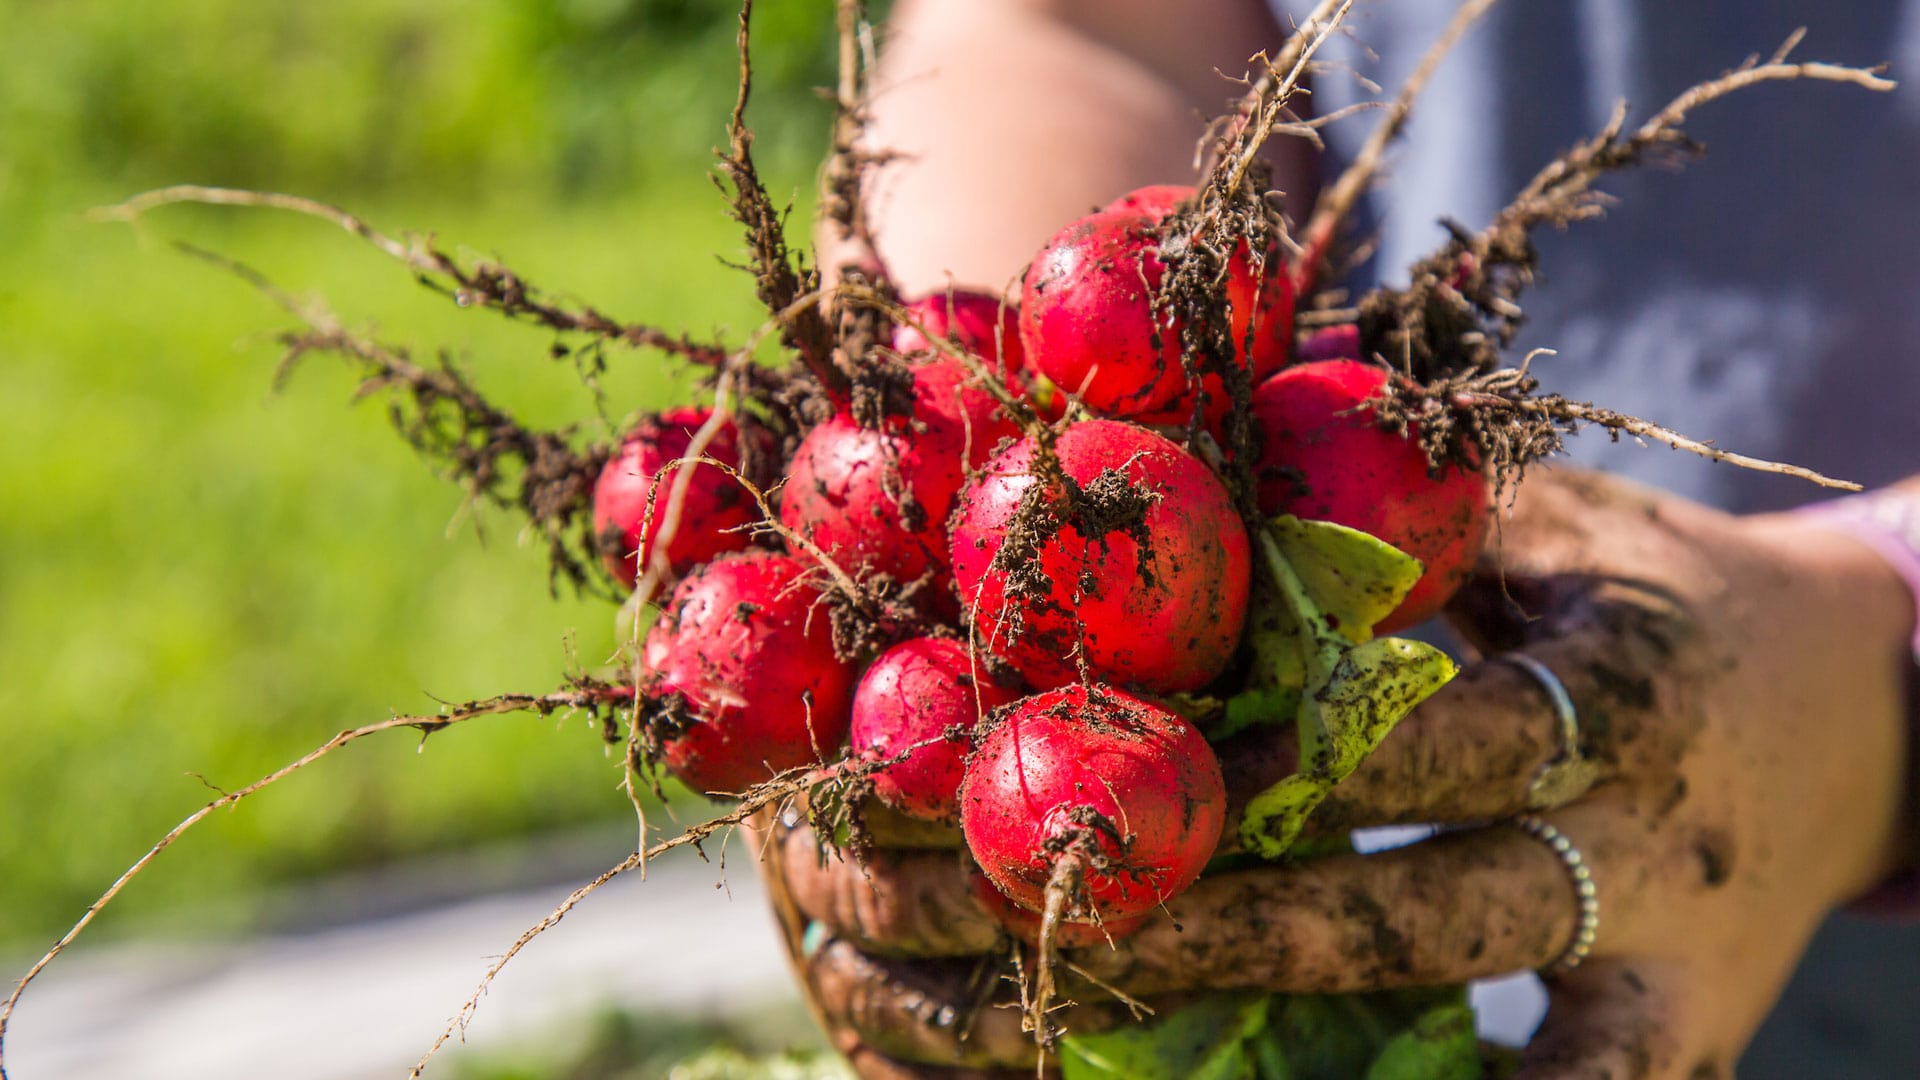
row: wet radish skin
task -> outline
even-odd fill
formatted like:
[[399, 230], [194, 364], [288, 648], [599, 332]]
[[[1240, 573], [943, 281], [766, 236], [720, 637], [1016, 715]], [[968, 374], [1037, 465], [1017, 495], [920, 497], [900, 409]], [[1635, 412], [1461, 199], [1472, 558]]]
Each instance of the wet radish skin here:
[[1223, 486], [1203, 464], [1163, 436], [1133, 425], [1105, 419], [1075, 423], [1059, 436], [1055, 449], [1064, 474], [1084, 487], [1109, 469], [1118, 470], [1132, 486], [1158, 496], [1143, 516], [1148, 543], [1143, 547], [1124, 531], [1091, 538], [1067, 523], [1038, 552], [1038, 569], [1048, 580], [1045, 593], [1008, 596], [1009, 574], [993, 564], [1025, 494], [1038, 482], [1033, 470], [1037, 446], [1025, 439], [990, 461], [960, 495], [951, 535], [955, 585], [978, 643], [1008, 660], [1035, 687], [1056, 686], [1079, 677], [1075, 654], [1083, 655], [1091, 677], [1152, 692], [1196, 691], [1217, 677], [1230, 662], [1245, 620], [1250, 570], [1248, 538]]
[[1181, 203], [1193, 197], [1197, 193], [1193, 185], [1173, 184], [1146, 185], [1133, 190], [1100, 207], [1104, 211], [1132, 212], [1146, 215], [1158, 221], [1173, 213]]
[[[1162, 424], [1185, 422], [1193, 410], [1193, 386], [1181, 360], [1180, 321], [1154, 312], [1153, 303], [1167, 268], [1158, 256], [1162, 219], [1192, 188], [1162, 185], [1135, 192], [1061, 230], [1035, 258], [1022, 281], [1021, 332], [1028, 362], [1064, 392], [1077, 394], [1096, 414]], [[1270, 259], [1264, 279], [1257, 273], [1244, 243], [1231, 259], [1225, 287], [1235, 351], [1256, 383], [1285, 363], [1291, 335], [1293, 301], [1291, 280], [1278, 258]], [[1216, 425], [1229, 406], [1218, 375], [1207, 375], [1199, 382], [1209, 395], [1205, 418]]]
[[950, 638], [912, 638], [884, 652], [866, 671], [854, 696], [849, 742], [854, 755], [877, 760], [906, 754], [906, 758], [871, 774], [876, 796], [885, 804], [909, 816], [934, 822], [958, 819], [958, 793], [973, 728], [982, 716], [1017, 699], [1019, 692], [997, 682], [969, 656], [966, 644]]
[[[695, 432], [710, 418], [711, 410], [702, 408], [675, 408], [645, 419], [630, 432], [597, 477], [593, 498], [593, 522], [608, 572], [631, 588], [638, 578], [642, 551], [658, 537], [675, 478], [667, 475], [655, 488], [655, 479], [669, 463], [685, 456]], [[744, 549], [751, 542], [745, 527], [759, 519], [759, 511], [743, 485], [711, 465], [693, 465], [678, 524], [665, 552], [675, 574], [725, 553]], [[705, 449], [705, 455], [738, 469], [741, 465], [740, 432], [731, 419], [725, 421]], [[651, 521], [647, 507], [650, 492], [655, 502]]]
[[842, 569], [858, 576], [883, 573], [901, 585], [918, 582], [939, 613], [951, 615], [954, 609], [949, 573], [947, 519], [970, 466], [984, 461], [996, 446], [1019, 432], [990, 394], [974, 385], [959, 361], [949, 358], [916, 367], [913, 416], [888, 419], [880, 429], [862, 427], [849, 412], [842, 410], [810, 431], [796, 450], [781, 496], [780, 521], [816, 544]]
[[[935, 335], [946, 337], [982, 360], [987, 368], [1008, 376], [1019, 373], [1026, 364], [1020, 339], [1017, 307], [988, 292], [956, 289], [949, 293], [938, 293], [909, 302], [904, 306], [913, 320]], [[910, 358], [922, 354], [939, 354], [920, 329], [902, 322], [894, 331], [892, 346], [895, 351]]]
[[806, 581], [807, 565], [788, 556], [762, 550], [724, 556], [686, 576], [644, 641], [643, 658], [649, 674], [641, 693], [653, 702], [675, 693], [684, 697], [695, 721], [662, 743], [661, 763], [694, 790], [710, 794], [739, 793], [785, 770], [832, 759], [846, 740], [855, 681], [854, 667], [836, 656], [822, 594]]
[[[1084, 885], [1092, 910], [1077, 914], [1079, 921], [1127, 919], [1147, 913], [1191, 885], [1215, 850], [1225, 822], [1225, 794], [1218, 760], [1197, 728], [1173, 712], [1110, 688], [1077, 684], [1023, 699], [999, 715], [979, 738], [961, 789], [962, 827], [970, 850], [983, 872], [1017, 905], [1039, 912], [1062, 842], [1077, 835], [1109, 865], [1088, 867]], [[1089, 820], [1105, 821], [1112, 830], [1085, 827]]]

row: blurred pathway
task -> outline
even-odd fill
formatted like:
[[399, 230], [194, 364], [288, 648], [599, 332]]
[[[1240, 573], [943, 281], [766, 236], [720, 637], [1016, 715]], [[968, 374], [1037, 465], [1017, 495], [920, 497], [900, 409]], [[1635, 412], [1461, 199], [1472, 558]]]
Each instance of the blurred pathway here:
[[[65, 954], [25, 996], [8, 1034], [10, 1080], [362, 1080], [400, 1080], [470, 993], [486, 966], [592, 871], [564, 883], [423, 907], [401, 914], [231, 944], [193, 945], [120, 944]], [[514, 959], [481, 1002], [468, 1034], [468, 1046], [482, 1049], [554, 1034], [570, 1021], [585, 1025], [604, 1007], [711, 1014], [792, 998], [781, 953], [756, 877], [745, 859], [730, 859], [724, 891], [718, 866], [677, 853], [650, 866], [646, 882], [631, 873], [602, 888]], [[463, 1048], [451, 1044], [437, 1059], [441, 1072]], [[367, 890], [353, 889], [357, 904], [368, 905]], [[9, 979], [27, 964], [9, 965]]]

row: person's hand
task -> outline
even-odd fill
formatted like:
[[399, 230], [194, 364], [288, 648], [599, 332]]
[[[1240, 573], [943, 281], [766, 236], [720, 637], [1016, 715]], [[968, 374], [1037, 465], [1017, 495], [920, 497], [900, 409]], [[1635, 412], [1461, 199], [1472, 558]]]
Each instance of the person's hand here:
[[[1600, 782], [1581, 799], [1542, 815], [1576, 845], [1599, 888], [1597, 940], [1583, 967], [1549, 981], [1551, 1013], [1525, 1053], [1525, 1080], [1612, 1076], [1698, 1079], [1727, 1075], [1825, 913], [1889, 875], [1901, 852], [1906, 753], [1902, 693], [1913, 607], [1898, 579], [1862, 545], [1789, 516], [1740, 519], [1581, 471], [1535, 469], [1523, 483], [1478, 575], [1451, 612], [1460, 631], [1487, 653], [1520, 650], [1545, 664], [1569, 688]], [[1371, 856], [1342, 856], [1205, 877], [1133, 937], [1067, 956], [1081, 973], [1061, 1025], [1084, 1032], [1125, 1020], [1127, 1010], [1101, 984], [1163, 1005], [1204, 990], [1347, 991], [1456, 982], [1553, 964], [1571, 945], [1579, 915], [1568, 866], [1540, 840], [1499, 821], [1527, 809], [1529, 782], [1561, 750], [1554, 714], [1539, 683], [1512, 663], [1481, 662], [1419, 708], [1315, 815], [1317, 830], [1422, 821], [1462, 826], [1431, 841]], [[972, 891], [965, 853], [942, 847], [883, 847], [865, 864], [819, 859], [804, 827], [785, 830], [769, 845], [803, 982], [836, 1043], [866, 1076], [955, 1075], [947, 1070], [1031, 1069], [1034, 1051], [1013, 1010], [990, 1007], [1000, 932]], [[1290, 769], [1292, 733], [1270, 728], [1222, 748], [1231, 783], [1242, 795]]]

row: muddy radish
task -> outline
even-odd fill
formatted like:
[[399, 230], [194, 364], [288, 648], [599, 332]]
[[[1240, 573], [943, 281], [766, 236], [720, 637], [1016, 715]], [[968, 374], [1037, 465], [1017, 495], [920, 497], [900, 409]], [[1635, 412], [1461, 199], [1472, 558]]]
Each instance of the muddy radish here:
[[[593, 500], [593, 527], [608, 571], [630, 588], [634, 584], [666, 517], [675, 476], [662, 473], [668, 464], [685, 456], [694, 434], [713, 414], [707, 408], [674, 408], [644, 419], [625, 438], [597, 477]], [[666, 559], [675, 574], [721, 554], [746, 548], [750, 542], [747, 527], [760, 517], [753, 499], [741, 485], [712, 465], [688, 465], [692, 472], [676, 527], [666, 547]], [[742, 466], [742, 438], [736, 423], [728, 418], [705, 449], [705, 455], [738, 469]]]
[[[1155, 298], [1168, 267], [1163, 258], [1163, 224], [1169, 210], [1193, 190], [1163, 185], [1140, 190], [1064, 228], [1037, 254], [1024, 277], [1021, 304], [1021, 332], [1028, 361], [1063, 391], [1077, 395], [1096, 413], [1152, 423], [1184, 423], [1193, 407], [1193, 380], [1182, 363], [1181, 318], [1155, 308]], [[1243, 244], [1232, 256], [1222, 288], [1238, 361], [1255, 382], [1284, 364], [1293, 321], [1290, 278], [1273, 258], [1263, 280]], [[1207, 374], [1198, 381], [1208, 394], [1208, 416], [1217, 419], [1228, 407], [1218, 375]]]
[[808, 538], [850, 574], [887, 576], [897, 588], [917, 584], [922, 594], [935, 599], [932, 607], [950, 615], [953, 605], [948, 577], [948, 515], [970, 465], [979, 463], [1003, 440], [1018, 432], [988, 393], [974, 385], [958, 361], [948, 357], [915, 368], [911, 416], [885, 417], [878, 427], [865, 427], [844, 409], [812, 429], [795, 452], [781, 496], [780, 519], [788, 527]]
[[1250, 560], [1248, 537], [1223, 485], [1201, 462], [1167, 439], [1138, 426], [1107, 419], [1075, 423], [1056, 439], [1053, 469], [1033, 440], [1024, 440], [991, 460], [959, 498], [951, 536], [955, 582], [977, 642], [1011, 662], [1034, 686], [1055, 686], [1078, 677], [1080, 664], [1096, 679], [1161, 693], [1204, 687], [1224, 670], [1240, 637], [1248, 599]]
[[793, 558], [763, 550], [724, 556], [684, 578], [646, 639], [642, 653], [647, 675], [641, 686], [642, 735], [652, 757], [695, 790], [712, 794], [741, 792], [783, 770], [832, 759], [845, 741], [854, 686], [854, 667], [836, 656], [823, 595], [807, 581], [808, 566]]
[[1435, 471], [1417, 440], [1417, 428], [1404, 436], [1381, 426], [1364, 403], [1385, 393], [1391, 375], [1383, 366], [1338, 358], [1289, 367], [1254, 390], [1251, 415], [1263, 434], [1263, 450], [1255, 470], [1261, 511], [1332, 522], [1369, 533], [1422, 561], [1425, 572], [1399, 607], [1375, 628], [1383, 633], [1414, 625], [1436, 614], [1468, 576], [1482, 548], [1490, 519], [1491, 483], [1484, 470], [1448, 464]]
[[1219, 761], [1196, 728], [1172, 712], [1108, 687], [1077, 684], [1020, 700], [995, 719], [968, 762], [961, 793], [962, 825], [967, 844], [984, 873], [1013, 901], [1030, 910], [1081, 923], [1126, 919], [1145, 914], [1191, 885], [1215, 850], [1224, 823], [1226, 801]]
[[959, 788], [974, 726], [981, 717], [1019, 697], [1018, 692], [995, 680], [959, 640], [941, 638], [914, 638], [893, 647], [875, 661], [863, 677], [853, 701], [850, 743], [853, 754], [877, 760], [906, 754], [905, 758], [872, 774], [876, 796], [885, 804], [908, 815], [927, 820], [950, 820], [957, 817]]

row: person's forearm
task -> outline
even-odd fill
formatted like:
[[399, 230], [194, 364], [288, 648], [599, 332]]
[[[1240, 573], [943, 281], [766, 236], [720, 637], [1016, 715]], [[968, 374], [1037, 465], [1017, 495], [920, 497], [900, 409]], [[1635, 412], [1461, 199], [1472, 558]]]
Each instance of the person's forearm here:
[[[868, 145], [900, 156], [877, 169], [869, 185], [868, 210], [881, 257], [904, 291], [921, 293], [953, 283], [1003, 288], [1053, 232], [1094, 206], [1139, 185], [1191, 181], [1193, 152], [1206, 118], [1222, 112], [1236, 89], [1216, 72], [1240, 73], [1253, 53], [1277, 46], [1282, 32], [1258, 0], [1201, 0], [1178, 4], [1141, 0], [1083, 3], [1055, 0], [901, 0], [892, 19], [875, 83]], [[1304, 189], [1305, 145], [1288, 139], [1288, 175], [1275, 178], [1282, 190]]]

